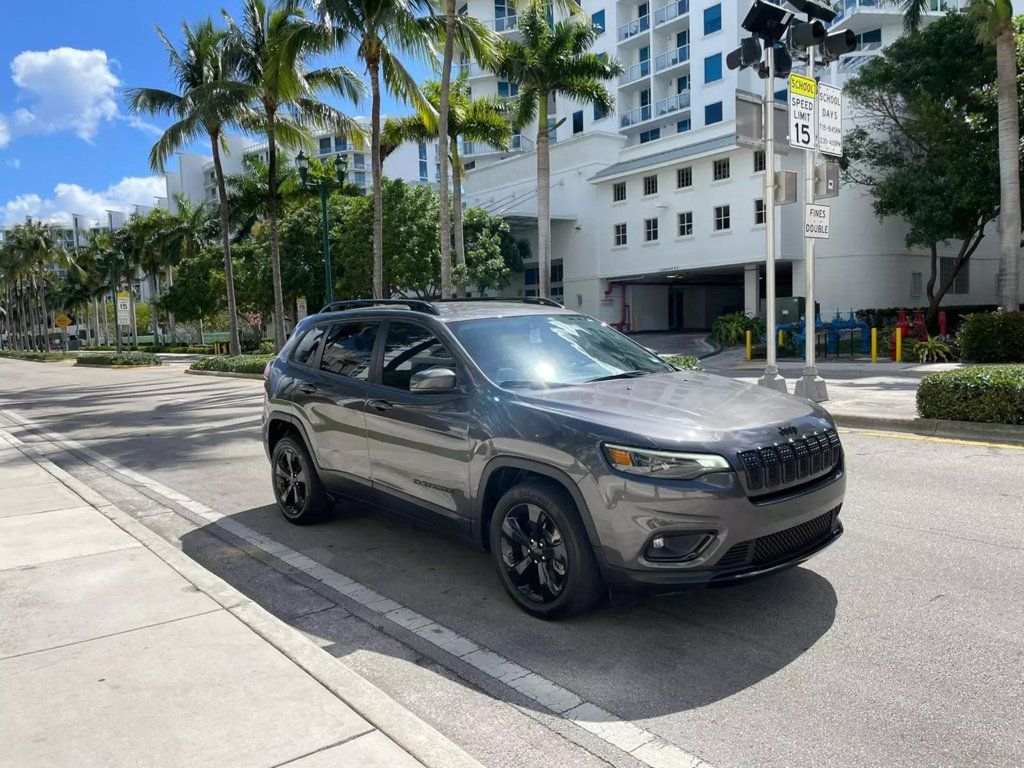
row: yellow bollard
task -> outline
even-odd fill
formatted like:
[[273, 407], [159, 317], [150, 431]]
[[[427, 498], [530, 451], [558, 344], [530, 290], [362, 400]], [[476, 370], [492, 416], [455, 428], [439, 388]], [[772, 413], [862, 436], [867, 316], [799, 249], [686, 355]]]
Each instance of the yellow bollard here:
[[895, 333], [895, 362], [902, 362], [902, 328], [897, 327]]
[[784, 331], [779, 329], [778, 334], [778, 347], [781, 348], [784, 344]]
[[752, 331], [748, 330], [746, 332], [746, 360], [749, 361], [752, 359]]
[[871, 330], [871, 360], [872, 364], [877, 364], [877, 328], [872, 327]]

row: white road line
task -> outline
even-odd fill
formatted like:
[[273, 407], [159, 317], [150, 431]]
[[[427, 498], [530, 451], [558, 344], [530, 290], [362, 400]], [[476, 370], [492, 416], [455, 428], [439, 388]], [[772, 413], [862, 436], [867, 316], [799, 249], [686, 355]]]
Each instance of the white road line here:
[[138, 473], [74, 440], [52, 431], [9, 410], [0, 410], [0, 415], [70, 450], [152, 492], [174, 502], [272, 556], [280, 559], [311, 578], [358, 602], [384, 619], [411, 632], [533, 700], [553, 714], [569, 721], [652, 768], [713, 768], [711, 764], [644, 729], [618, 717], [567, 689], [478, 644], [458, 633], [289, 547], [267, 538], [252, 528], [218, 512], [161, 483]]

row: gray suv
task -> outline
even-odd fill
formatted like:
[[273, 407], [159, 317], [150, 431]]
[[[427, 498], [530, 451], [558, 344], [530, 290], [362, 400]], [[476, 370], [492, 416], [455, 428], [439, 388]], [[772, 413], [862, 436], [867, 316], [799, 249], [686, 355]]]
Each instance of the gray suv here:
[[286, 519], [300, 525], [322, 518], [336, 497], [352, 497], [397, 511], [450, 531], [489, 551], [504, 589], [524, 611], [542, 618], [566, 617], [589, 609], [611, 590], [665, 591], [732, 584], [794, 566], [834, 542], [844, 530], [838, 518], [845, 488], [843, 453], [832, 418], [811, 402], [704, 373], [679, 370], [603, 323], [546, 300], [340, 301], [303, 321], [266, 372], [263, 437], [271, 462], [274, 493]]

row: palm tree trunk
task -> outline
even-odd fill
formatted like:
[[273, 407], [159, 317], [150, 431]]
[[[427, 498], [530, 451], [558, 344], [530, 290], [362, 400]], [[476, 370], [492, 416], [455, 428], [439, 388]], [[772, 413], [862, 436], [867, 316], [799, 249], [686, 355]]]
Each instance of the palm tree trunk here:
[[456, 0], [445, 0], [446, 28], [439, 99], [439, 124], [438, 122], [440, 181], [439, 185], [441, 286], [442, 298], [451, 298], [453, 294], [451, 252], [451, 212], [448, 190], [448, 154], [446, 149], [449, 145], [448, 129], [451, 75], [454, 51], [454, 30], [456, 18]]
[[538, 297], [548, 298], [550, 269], [550, 239], [551, 235], [550, 218], [550, 167], [548, 121], [548, 93], [542, 90], [539, 94], [540, 103], [539, 107], [537, 140], [536, 144], [537, 156], [537, 173], [538, 239]]
[[159, 329], [158, 316], [158, 296], [159, 286], [156, 273], [152, 272], [150, 275], [150, 280], [152, 291], [152, 295], [150, 303], [151, 317], [151, 328], [153, 336], [153, 344], [158, 344], [158, 333]]
[[[458, 150], [458, 136], [452, 136], [450, 140], [451, 148], [451, 161], [452, 191], [453, 199], [452, 208], [454, 223], [453, 231], [454, 237], [454, 247], [456, 255], [456, 262], [463, 273], [463, 279], [467, 278], [465, 274], [466, 260], [463, 225], [462, 196], [461, 184], [462, 178], [462, 168]], [[466, 297], [470, 294], [468, 281], [463, 287], [463, 293]]]
[[219, 136], [216, 132], [210, 134], [219, 203], [221, 243], [223, 253], [226, 284], [227, 309], [229, 324], [229, 350], [231, 355], [240, 355], [240, 348], [237, 307], [236, 303], [233, 270], [233, 265], [230, 253], [230, 235], [229, 212], [225, 181], [220, 157]]
[[382, 169], [380, 139], [381, 99], [379, 77], [379, 62], [377, 58], [370, 57], [367, 61], [367, 67], [370, 75], [372, 98], [371, 121], [371, 161], [373, 205], [372, 222], [373, 248], [373, 298], [378, 299], [384, 298], [383, 277], [383, 250]]
[[41, 266], [40, 267], [39, 302], [40, 306], [43, 341], [43, 347], [42, 351], [48, 352], [50, 347], [50, 342], [47, 322], [48, 314], [46, 290], [45, 267]]
[[93, 323], [93, 333], [94, 335], [93, 342], [97, 347], [99, 344], [99, 333], [100, 329], [99, 314], [99, 303], [96, 297], [92, 297]]
[[1008, 312], [1017, 311], [1020, 306], [1019, 263], [1021, 228], [1019, 157], [1019, 120], [1017, 94], [1017, 52], [1012, 24], [1007, 23], [1000, 28], [995, 40], [996, 46], [998, 108], [998, 144], [999, 148], [1001, 237], [999, 284], [999, 303], [1002, 310]]
[[132, 274], [128, 281], [129, 308], [130, 322], [130, 328], [132, 339], [132, 345], [136, 351], [139, 349], [137, 319], [134, 292], [135, 275], [137, 274], [134, 267]]
[[[173, 312], [169, 311], [167, 313], [169, 338], [171, 346], [176, 344], [176, 325]], [[166, 285], [169, 290], [173, 285], [173, 267], [170, 265], [166, 265]]]
[[283, 290], [282, 283], [279, 241], [278, 237], [276, 176], [277, 170], [277, 152], [275, 136], [274, 113], [268, 109], [267, 114], [268, 158], [268, 218], [270, 230], [270, 237], [274, 302], [273, 322], [275, 346], [275, 350], [280, 351], [285, 343]]

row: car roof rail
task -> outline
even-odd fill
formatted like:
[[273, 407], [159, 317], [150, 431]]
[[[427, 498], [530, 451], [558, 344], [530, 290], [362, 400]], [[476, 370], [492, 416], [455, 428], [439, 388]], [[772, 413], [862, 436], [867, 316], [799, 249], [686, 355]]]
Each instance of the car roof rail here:
[[356, 299], [331, 302], [320, 310], [320, 313], [341, 311], [379, 306], [404, 306], [414, 311], [435, 315], [441, 314], [429, 301], [417, 299]]
[[470, 297], [433, 300], [435, 303], [466, 302], [513, 302], [526, 303], [563, 308], [565, 306], [551, 299], [542, 297], [509, 297], [491, 296], [489, 297]]

